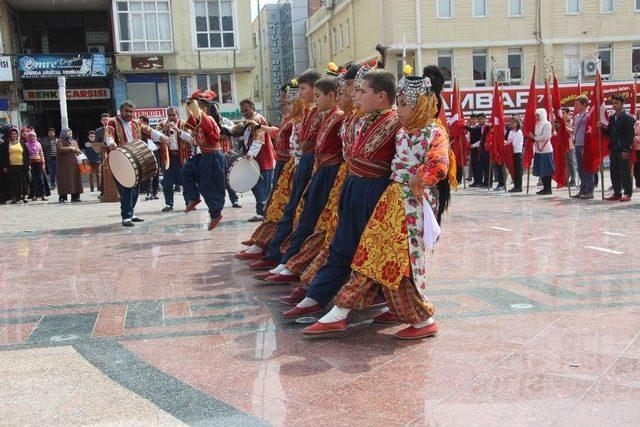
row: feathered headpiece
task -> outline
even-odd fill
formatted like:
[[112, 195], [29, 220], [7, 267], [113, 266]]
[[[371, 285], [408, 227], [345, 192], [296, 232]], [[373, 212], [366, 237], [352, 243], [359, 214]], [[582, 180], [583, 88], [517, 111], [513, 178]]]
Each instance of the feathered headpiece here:
[[191, 100], [202, 101], [210, 104], [214, 101], [217, 96], [216, 92], [215, 91], [207, 90], [202, 90], [200, 89], [196, 91], [188, 98], [193, 99]]

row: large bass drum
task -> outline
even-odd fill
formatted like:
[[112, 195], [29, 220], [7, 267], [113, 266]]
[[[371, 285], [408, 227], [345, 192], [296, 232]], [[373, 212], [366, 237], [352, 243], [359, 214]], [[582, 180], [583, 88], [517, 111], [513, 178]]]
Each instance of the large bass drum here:
[[117, 181], [123, 186], [129, 188], [133, 188], [141, 182], [152, 178], [158, 171], [158, 166], [154, 154], [144, 141], [137, 140], [122, 146], [109, 153], [108, 159], [112, 174]]
[[252, 158], [246, 158], [239, 155], [233, 155], [227, 157], [228, 165], [228, 171], [227, 178], [229, 185], [235, 192], [242, 193], [249, 191], [256, 185], [260, 178], [260, 169], [258, 163]]

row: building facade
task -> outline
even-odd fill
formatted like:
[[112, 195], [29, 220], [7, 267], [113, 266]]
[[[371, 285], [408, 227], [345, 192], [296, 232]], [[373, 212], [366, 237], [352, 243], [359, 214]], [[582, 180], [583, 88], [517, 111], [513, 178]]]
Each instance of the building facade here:
[[538, 67], [537, 81], [544, 79], [541, 70], [554, 68], [560, 81], [592, 80], [597, 56], [603, 77], [612, 80], [630, 80], [640, 71], [640, 0], [405, 0], [330, 0], [309, 19], [307, 31], [311, 65], [320, 68], [330, 60], [340, 63], [354, 60], [361, 61], [375, 56], [374, 46], [379, 42], [389, 47], [388, 70], [401, 75], [403, 58], [417, 70], [428, 64], [440, 64], [450, 80], [456, 74], [464, 87], [480, 87], [493, 84], [493, 70], [500, 70], [507, 83], [512, 85], [525, 84], [530, 80], [534, 62]]
[[256, 66], [253, 71], [254, 93], [255, 99], [260, 99], [260, 91], [264, 91], [264, 106], [263, 111], [268, 121], [279, 123], [281, 119], [280, 107], [278, 101], [280, 87], [308, 68], [309, 64], [309, 57], [305, 23], [308, 18], [309, 12], [317, 10], [321, 4], [302, 0], [281, 0], [276, 4], [265, 4], [252, 25]]

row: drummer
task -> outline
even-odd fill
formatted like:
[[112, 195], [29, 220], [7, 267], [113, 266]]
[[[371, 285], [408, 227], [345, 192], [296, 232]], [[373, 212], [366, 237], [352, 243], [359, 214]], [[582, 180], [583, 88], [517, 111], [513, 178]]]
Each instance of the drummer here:
[[244, 128], [243, 136], [244, 148], [248, 157], [255, 158], [260, 168], [260, 177], [258, 181], [251, 190], [256, 200], [256, 215], [248, 220], [250, 222], [259, 222], [263, 221], [268, 200], [273, 182], [273, 176], [275, 164], [275, 152], [271, 140], [271, 136], [261, 127], [269, 125], [263, 116], [256, 112], [255, 105], [250, 99], [245, 99], [240, 102], [240, 108], [245, 121], [236, 126], [236, 131], [240, 128]]
[[[172, 131], [174, 126], [180, 130], [184, 130], [184, 122], [180, 119], [178, 108], [174, 106], [167, 107], [167, 119], [161, 126], [163, 134], [169, 136], [169, 144], [160, 146], [161, 157], [164, 168], [162, 184], [165, 202], [165, 206], [162, 210], [162, 212], [172, 211], [174, 204], [174, 189], [176, 185], [183, 186], [182, 171], [182, 167], [191, 156], [192, 150], [191, 144], [180, 136], [178, 132]], [[185, 207], [188, 202], [183, 192], [185, 203]]]
[[[135, 105], [132, 101], [126, 100], [120, 106], [120, 114], [108, 120], [105, 131], [105, 143], [110, 150], [120, 147], [140, 139], [144, 141], [148, 139], [164, 143], [169, 143], [168, 137], [146, 125], [141, 124], [133, 118], [135, 111]], [[134, 209], [138, 198], [139, 188], [138, 184], [131, 188], [125, 187], [116, 180], [114, 180], [120, 197], [120, 204], [122, 221], [122, 225], [128, 227], [133, 226], [135, 222], [142, 222], [142, 219], [134, 215]]]

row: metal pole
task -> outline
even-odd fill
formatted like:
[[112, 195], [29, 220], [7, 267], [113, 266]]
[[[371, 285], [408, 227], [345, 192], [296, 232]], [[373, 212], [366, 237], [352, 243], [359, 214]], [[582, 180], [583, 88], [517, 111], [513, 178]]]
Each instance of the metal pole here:
[[67, 104], [66, 93], [66, 77], [62, 76], [58, 76], [58, 81], [59, 89], [58, 87], [59, 95], [60, 112], [61, 118], [61, 129], [66, 129], [69, 127], [68, 122]]
[[421, 75], [423, 67], [422, 64], [422, 46], [421, 23], [421, 4], [420, 0], [415, 0], [416, 25], [416, 41], [417, 45], [416, 54], [416, 66], [418, 75]]
[[257, 5], [258, 11], [257, 15], [258, 23], [258, 41], [260, 69], [259, 77], [260, 87], [260, 96], [262, 108], [261, 112], [264, 116], [265, 112], [265, 105], [264, 88], [263, 75], [264, 71], [263, 56], [262, 33], [262, 26], [260, 13], [261, 11], [260, 4], [260, 0], [257, 0]]

